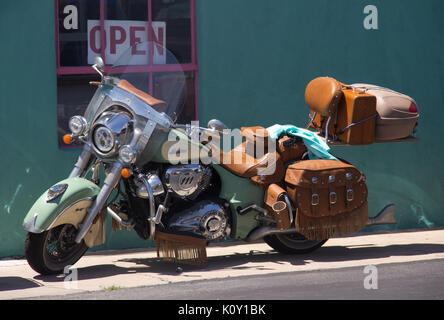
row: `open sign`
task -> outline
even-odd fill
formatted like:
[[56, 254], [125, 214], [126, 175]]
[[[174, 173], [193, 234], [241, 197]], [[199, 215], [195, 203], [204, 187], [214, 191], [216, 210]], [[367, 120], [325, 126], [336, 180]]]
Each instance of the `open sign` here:
[[[148, 32], [151, 32], [153, 41], [160, 46], [154, 46], [153, 59], [154, 64], [166, 64], [166, 53], [164, 49], [166, 41], [166, 23], [157, 21], [152, 23], [151, 27], [148, 26], [148, 22], [144, 21], [110, 20], [104, 20], [105, 44], [105, 59], [107, 64], [114, 64], [121, 54], [130, 47], [134, 47], [131, 51], [132, 58], [129, 63], [132, 65], [147, 65], [149, 62], [149, 48], [137, 49], [134, 45], [141, 42], [146, 42], [148, 39]], [[101, 35], [100, 20], [87, 20], [88, 44], [88, 64], [94, 64], [94, 57], [101, 55]]]

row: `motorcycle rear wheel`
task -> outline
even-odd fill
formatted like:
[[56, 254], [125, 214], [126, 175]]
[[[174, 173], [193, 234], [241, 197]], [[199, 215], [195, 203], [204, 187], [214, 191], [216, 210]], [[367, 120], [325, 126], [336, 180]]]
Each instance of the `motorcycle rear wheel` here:
[[25, 243], [25, 256], [30, 266], [37, 272], [43, 275], [56, 274], [63, 273], [66, 266], [75, 264], [84, 254], [88, 248], [82, 239], [81, 243], [77, 244], [74, 240], [78, 230], [72, 224], [64, 224], [39, 234], [32, 233], [28, 232]]
[[269, 235], [264, 237], [264, 241], [271, 247], [277, 251], [284, 254], [304, 254], [312, 252], [320, 247], [329, 239], [316, 241], [306, 239], [302, 234], [298, 233], [292, 233], [290, 234], [277, 234]]

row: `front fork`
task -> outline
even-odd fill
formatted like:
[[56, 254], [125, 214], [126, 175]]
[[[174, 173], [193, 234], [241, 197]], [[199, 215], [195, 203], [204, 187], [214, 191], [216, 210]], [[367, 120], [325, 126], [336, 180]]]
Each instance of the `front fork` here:
[[[123, 165], [120, 161], [116, 161], [108, 174], [100, 191], [95, 200], [93, 206], [89, 209], [84, 221], [80, 224], [80, 229], [75, 239], [75, 243], [80, 243], [89, 230], [98, 214], [102, 209], [114, 188], [116, 187], [120, 180], [121, 176], [121, 170], [123, 169]], [[91, 147], [87, 144], [86, 144], [74, 168], [69, 177], [69, 178], [80, 176], [84, 171], [92, 155]]]

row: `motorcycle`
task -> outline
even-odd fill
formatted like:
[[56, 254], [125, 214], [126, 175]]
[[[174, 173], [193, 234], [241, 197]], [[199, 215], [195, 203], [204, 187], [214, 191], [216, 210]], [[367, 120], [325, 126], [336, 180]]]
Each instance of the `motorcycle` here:
[[[337, 159], [314, 159], [312, 151], [324, 145], [320, 135], [308, 136], [305, 130], [299, 136], [287, 128], [273, 139], [268, 131], [258, 127], [229, 130], [220, 120], [211, 120], [206, 128], [195, 124], [178, 124], [177, 120], [186, 100], [186, 81], [184, 72], [178, 69], [162, 82], [162, 100], [145, 93], [146, 83], [132, 84], [129, 80], [140, 58], [131, 53], [148, 52], [159, 43], [139, 43], [125, 52], [110, 69], [106, 69], [101, 58], [96, 58], [93, 67], [101, 77], [101, 81], [92, 83], [98, 87], [83, 116], [73, 116], [69, 122], [70, 134], [63, 136], [64, 143], [78, 142], [84, 145], [70, 176], [47, 189], [34, 204], [24, 219], [23, 226], [27, 232], [25, 252], [29, 265], [40, 274], [62, 273], [66, 266], [75, 264], [89, 248], [101, 245], [106, 242], [107, 216], [112, 218], [113, 230], [120, 229], [133, 230], [143, 239], [156, 242], [159, 256], [173, 261], [194, 262], [205, 262], [207, 243], [226, 239], [253, 241], [262, 239], [274, 249], [287, 255], [312, 252], [323, 245], [329, 237], [355, 232], [369, 225], [396, 223], [393, 214], [393, 205], [386, 206], [375, 218], [367, 218], [365, 176], [351, 165]], [[323, 160], [328, 170], [319, 174], [318, 178], [306, 173], [315, 172], [306, 168]], [[347, 188], [327, 189], [328, 193], [313, 187], [333, 182], [335, 178]], [[160, 48], [165, 54], [165, 63], [179, 65], [174, 55], [165, 48]], [[348, 210], [339, 209], [329, 215], [322, 212], [334, 210], [343, 197]], [[308, 184], [309, 193], [295, 185], [296, 178]], [[307, 206], [313, 210], [315, 216], [303, 215]], [[225, 148], [234, 139], [239, 141], [237, 146]], [[358, 202], [358, 191], [365, 195]], [[338, 227], [341, 223], [346, 227], [342, 230]], [[322, 208], [325, 197], [328, 203]]]

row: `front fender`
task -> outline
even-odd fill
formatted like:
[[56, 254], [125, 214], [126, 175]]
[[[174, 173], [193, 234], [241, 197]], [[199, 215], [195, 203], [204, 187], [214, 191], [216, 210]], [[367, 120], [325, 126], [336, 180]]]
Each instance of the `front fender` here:
[[68, 186], [64, 193], [47, 203], [46, 198], [47, 190], [41, 195], [28, 212], [24, 219], [23, 226], [25, 230], [34, 233], [41, 233], [63, 223], [72, 223], [77, 229], [79, 224], [83, 219], [88, 209], [93, 203], [95, 198], [101, 189], [89, 180], [82, 178], [77, 177], [73, 178], [69, 178], [59, 182], [58, 184], [67, 184]]

